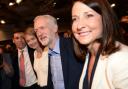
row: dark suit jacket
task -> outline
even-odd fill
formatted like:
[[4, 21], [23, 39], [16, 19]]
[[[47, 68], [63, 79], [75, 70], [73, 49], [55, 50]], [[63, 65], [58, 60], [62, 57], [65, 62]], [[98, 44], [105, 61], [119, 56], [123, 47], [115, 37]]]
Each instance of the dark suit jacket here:
[[[66, 38], [60, 37], [60, 51], [62, 66], [63, 73], [64, 79], [65, 89], [78, 89], [79, 82], [80, 76], [82, 72], [83, 63], [76, 58], [73, 50], [73, 46], [72, 39], [68, 38]], [[49, 76], [50, 78], [52, 77], [50, 76]]]
[[[0, 70], [1, 73], [0, 72], [1, 80], [0, 81], [3, 81], [1, 82], [1, 86], [0, 86], [1, 87], [0, 89], [11, 89], [11, 80], [13, 75], [13, 67], [12, 67], [12, 60], [9, 53], [4, 53], [2, 54], [2, 58], [4, 63], [5, 62], [4, 66], [4, 65], [2, 70]], [[8, 69], [8, 71], [5, 70], [6, 69], [5, 65], [10, 68], [7, 68]], [[4, 69], [5, 68], [5, 69]]]
[[[19, 74], [19, 70], [18, 57], [18, 50], [14, 50], [12, 54], [11, 55], [13, 61], [12, 62], [14, 70], [14, 75], [12, 80], [13, 84], [12, 83], [13, 89], [18, 89], [19, 87], [19, 76], [20, 78]], [[30, 61], [33, 67], [34, 59], [34, 50], [28, 47], [28, 51], [30, 59]]]

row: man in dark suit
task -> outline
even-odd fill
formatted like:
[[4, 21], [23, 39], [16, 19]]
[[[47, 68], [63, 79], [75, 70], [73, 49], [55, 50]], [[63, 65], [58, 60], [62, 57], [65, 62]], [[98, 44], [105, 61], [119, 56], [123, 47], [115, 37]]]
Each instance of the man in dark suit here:
[[[50, 66], [49, 71], [51, 74], [51, 75], [49, 74], [48, 78], [51, 77], [51, 80], [53, 84], [53, 88], [56, 89], [78, 89], [78, 85], [80, 76], [81, 75], [82, 67], [82, 63], [76, 59], [74, 54], [73, 51], [73, 47], [71, 38], [69, 38], [59, 37], [58, 32], [58, 27], [56, 19], [52, 16], [48, 15], [39, 15], [41, 16], [37, 16], [34, 20], [34, 29], [40, 42], [43, 46], [47, 46], [49, 47], [49, 51], [50, 59], [49, 64]], [[49, 82], [47, 85], [49, 86]]]
[[[13, 60], [14, 76], [12, 82], [13, 80], [13, 89], [37, 89], [37, 85], [36, 83], [37, 81], [35, 73], [33, 69], [34, 53], [33, 55], [34, 50], [29, 48], [26, 44], [25, 40], [24, 39], [24, 33], [22, 32], [15, 32], [13, 36], [13, 43], [15, 44], [16, 48], [12, 54], [12, 56], [11, 56]], [[22, 57], [23, 61], [21, 63], [21, 55], [22, 53]], [[22, 65], [24, 66], [21, 66]]]

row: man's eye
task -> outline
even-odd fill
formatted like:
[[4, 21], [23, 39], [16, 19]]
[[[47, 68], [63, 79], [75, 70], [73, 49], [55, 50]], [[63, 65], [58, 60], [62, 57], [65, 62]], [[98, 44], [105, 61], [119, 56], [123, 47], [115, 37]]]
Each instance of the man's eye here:
[[72, 22], [76, 21], [76, 18], [72, 18]]
[[15, 37], [15, 39], [19, 39], [19, 37]]

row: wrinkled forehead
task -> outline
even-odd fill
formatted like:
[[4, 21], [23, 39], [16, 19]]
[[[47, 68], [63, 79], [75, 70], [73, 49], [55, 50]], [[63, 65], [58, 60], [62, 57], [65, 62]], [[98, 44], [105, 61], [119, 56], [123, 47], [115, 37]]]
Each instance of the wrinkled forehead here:
[[45, 23], [43, 22], [47, 23], [49, 19], [49, 18], [42, 16], [38, 17], [37, 16], [34, 20], [34, 24]]
[[34, 21], [34, 30], [41, 28], [39, 27], [43, 27], [47, 26], [48, 22], [48, 19], [43, 17], [37, 17]]
[[45, 23], [50, 24], [54, 24], [52, 23], [57, 24], [57, 22], [55, 18], [51, 16], [47, 15], [43, 15], [45, 16], [37, 16], [34, 20], [34, 24], [36, 24], [36, 25], [40, 23], [44, 23], [47, 24]]

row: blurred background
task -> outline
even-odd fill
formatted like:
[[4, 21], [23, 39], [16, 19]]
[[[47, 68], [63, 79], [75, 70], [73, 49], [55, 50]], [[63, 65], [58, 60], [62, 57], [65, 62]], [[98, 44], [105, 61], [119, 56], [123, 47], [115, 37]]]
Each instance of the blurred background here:
[[[58, 22], [59, 26], [59, 31], [63, 31], [70, 30], [71, 20], [70, 16], [71, 10], [70, 12], [71, 2], [72, 4], [73, 0], [0, 0], [0, 44], [2, 44], [6, 41], [10, 42], [12, 35], [15, 30], [24, 30], [25, 27], [31, 24], [33, 24], [33, 20], [35, 16], [42, 14], [49, 14], [55, 16]], [[112, 8], [113, 8], [117, 15], [120, 23], [123, 28], [127, 33], [128, 27], [128, 0], [109, 0], [110, 3]]]

